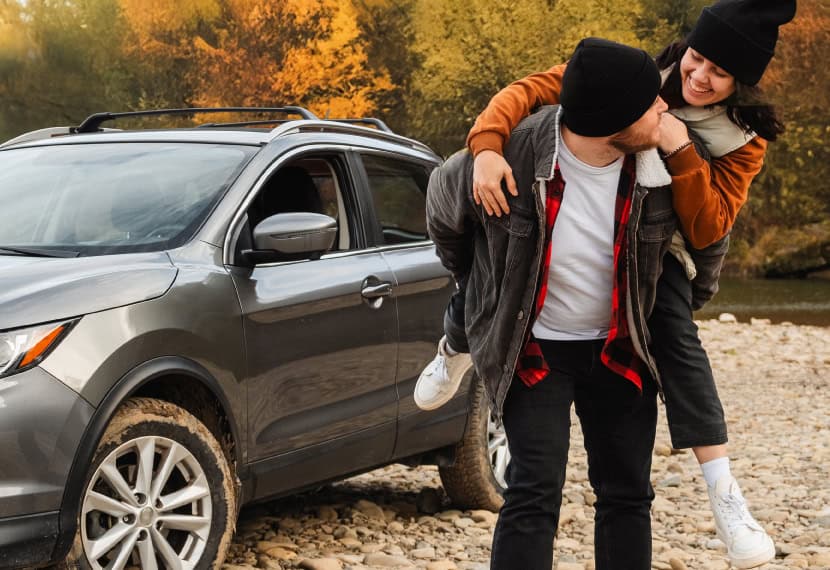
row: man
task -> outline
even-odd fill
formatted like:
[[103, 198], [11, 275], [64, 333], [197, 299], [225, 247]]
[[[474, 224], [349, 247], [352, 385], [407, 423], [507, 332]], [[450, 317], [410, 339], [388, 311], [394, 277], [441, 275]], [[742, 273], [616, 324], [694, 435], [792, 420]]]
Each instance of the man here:
[[493, 414], [504, 423], [512, 456], [507, 475], [508, 486], [494, 537], [491, 569], [551, 569], [553, 539], [557, 525], [568, 450], [570, 407], [574, 402], [583, 430], [589, 465], [589, 478], [597, 496], [595, 546], [596, 570], [651, 568], [650, 505], [654, 495], [649, 478], [656, 423], [657, 372], [647, 349], [649, 337], [644, 324], [653, 304], [660, 264], [676, 224], [671, 204], [670, 177], [656, 151], [661, 114], [668, 108], [658, 96], [660, 77], [655, 63], [644, 51], [591, 37], [578, 44], [563, 79], [560, 107], [546, 107], [523, 122], [511, 135], [504, 153], [519, 187], [533, 189], [511, 197], [509, 216], [488, 217], [472, 198], [472, 155], [458, 152], [431, 175], [427, 201], [428, 228], [442, 262], [453, 274], [460, 288], [448, 308], [439, 356], [429, 368], [446, 376], [463, 374], [467, 351], [486, 388]]

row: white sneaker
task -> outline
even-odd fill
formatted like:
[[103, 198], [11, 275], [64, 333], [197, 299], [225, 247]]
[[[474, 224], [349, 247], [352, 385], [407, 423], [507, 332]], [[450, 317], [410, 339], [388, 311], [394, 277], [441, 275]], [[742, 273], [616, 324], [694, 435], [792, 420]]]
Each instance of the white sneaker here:
[[456, 393], [463, 377], [472, 365], [471, 356], [467, 353], [458, 353], [450, 356], [446, 351], [447, 340], [445, 335], [439, 342], [437, 355], [426, 367], [419, 377], [414, 390], [414, 399], [418, 407], [423, 410], [434, 410], [448, 402]]
[[775, 548], [772, 540], [749, 512], [746, 502], [734, 477], [727, 475], [718, 480], [714, 488], [709, 488], [709, 497], [715, 520], [718, 537], [726, 544], [729, 559], [734, 567], [740, 569], [754, 568], [772, 560], [775, 555]]

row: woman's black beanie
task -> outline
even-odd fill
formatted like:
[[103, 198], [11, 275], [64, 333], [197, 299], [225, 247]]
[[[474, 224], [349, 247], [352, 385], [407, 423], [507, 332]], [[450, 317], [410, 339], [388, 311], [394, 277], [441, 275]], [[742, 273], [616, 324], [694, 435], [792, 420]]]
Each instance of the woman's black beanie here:
[[579, 135], [593, 137], [608, 136], [621, 131], [635, 122], [650, 108], [657, 98], [661, 83], [659, 71], [652, 57], [645, 51], [600, 38], [587, 38], [580, 41], [567, 65], [562, 82], [560, 101], [562, 109], [562, 121], [570, 130]]
[[796, 8], [796, 0], [721, 0], [710, 6], [704, 8], [694, 28], [686, 40], [689, 46], [746, 85], [757, 85], [773, 55], [778, 36], [778, 27], [794, 19]]

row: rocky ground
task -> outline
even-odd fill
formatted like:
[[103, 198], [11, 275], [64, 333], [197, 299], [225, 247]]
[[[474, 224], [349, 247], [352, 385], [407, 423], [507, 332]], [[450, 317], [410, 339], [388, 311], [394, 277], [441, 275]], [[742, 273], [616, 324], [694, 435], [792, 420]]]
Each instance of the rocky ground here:
[[[776, 541], [778, 554], [774, 563], [764, 566], [765, 570], [792, 568], [830, 569], [830, 328], [806, 327], [755, 321], [751, 324], [707, 321], [700, 323], [701, 335], [711, 358], [730, 427], [732, 467], [756, 516]], [[330, 570], [406, 568], [486, 570], [496, 514], [482, 511], [456, 511], [447, 503], [435, 468], [391, 466], [306, 494], [244, 510], [225, 568], [231, 570], [244, 568]], [[661, 415], [654, 458], [653, 481], [657, 496], [653, 507], [654, 569], [728, 569], [724, 546], [716, 538], [702, 476], [691, 453], [672, 453], [665, 422]], [[593, 570], [592, 558], [593, 495], [588, 482], [578, 423], [574, 421], [568, 477], [556, 550], [557, 566], [560, 570]]]

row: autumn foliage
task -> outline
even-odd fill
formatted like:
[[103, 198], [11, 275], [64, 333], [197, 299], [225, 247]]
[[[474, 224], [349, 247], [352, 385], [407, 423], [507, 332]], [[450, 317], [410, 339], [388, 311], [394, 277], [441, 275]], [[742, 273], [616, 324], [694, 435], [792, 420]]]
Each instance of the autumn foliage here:
[[[709, 0], [301, 0], [0, 0], [0, 141], [24, 131], [56, 124], [76, 124], [91, 112], [184, 106], [260, 106], [303, 105], [321, 117], [377, 116], [402, 133], [424, 140], [443, 155], [460, 147], [475, 116], [497, 90], [526, 73], [547, 68], [564, 60], [582, 36], [596, 35], [639, 46], [655, 53], [669, 42], [686, 35]], [[824, 63], [830, 51], [830, 4], [825, 0], [799, 0], [796, 20], [782, 28], [777, 53], [762, 85], [770, 101], [777, 105], [789, 130], [769, 149], [764, 170], [755, 183], [733, 234], [733, 252], [747, 251], [778, 227], [813, 223], [827, 218], [830, 208], [830, 156], [825, 141], [830, 133], [830, 67]]]

